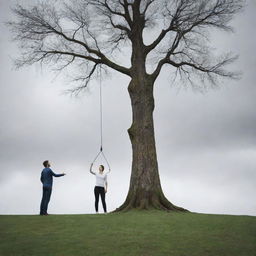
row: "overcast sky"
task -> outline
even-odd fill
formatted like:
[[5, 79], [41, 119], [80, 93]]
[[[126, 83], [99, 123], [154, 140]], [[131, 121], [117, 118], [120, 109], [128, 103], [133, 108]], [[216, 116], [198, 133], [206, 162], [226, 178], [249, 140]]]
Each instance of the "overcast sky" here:
[[[218, 90], [210, 90], [204, 94], [188, 89], [180, 89], [179, 85], [171, 86], [168, 69], [164, 69], [156, 84], [155, 91], [156, 106], [154, 116], [160, 178], [165, 195], [173, 203], [195, 212], [225, 214], [256, 215], [256, 92], [256, 56], [255, 52], [256, 40], [255, 30], [256, 24], [256, 0], [248, 0], [245, 11], [237, 16], [232, 23], [235, 30], [234, 34], [216, 33], [212, 38], [213, 45], [221, 52], [230, 50], [241, 55], [232, 68], [244, 72], [240, 81], [224, 81]], [[61, 75], [57, 78], [48, 70], [35, 66], [18, 70], [14, 70], [12, 59], [16, 58], [19, 51], [16, 44], [12, 42], [10, 34], [3, 22], [13, 17], [9, 8], [15, 1], [0, 0], [0, 115], [1, 119], [0, 132], [0, 214], [38, 214], [42, 190], [39, 178], [44, 160], [49, 159], [52, 163], [52, 169], [57, 173], [66, 172], [67, 176], [55, 179], [52, 197], [49, 207], [49, 213], [59, 214], [68, 213], [94, 213], [94, 199], [93, 190], [95, 183], [95, 177], [89, 174], [89, 167], [99, 148], [99, 85], [97, 81], [93, 82], [88, 90], [77, 98], [62, 93], [69, 86]], [[131, 147], [127, 131], [131, 123], [131, 108], [127, 87], [129, 79], [113, 71], [111, 77], [103, 81], [104, 109], [104, 149], [112, 168], [109, 178], [109, 189], [106, 200], [109, 211], [115, 209], [124, 201], [128, 191], [131, 168]], [[97, 164], [103, 163], [100, 158]]]

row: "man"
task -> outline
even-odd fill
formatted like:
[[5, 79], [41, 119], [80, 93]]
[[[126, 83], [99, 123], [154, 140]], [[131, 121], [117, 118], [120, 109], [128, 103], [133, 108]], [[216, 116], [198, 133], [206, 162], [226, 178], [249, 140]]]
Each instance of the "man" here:
[[41, 181], [43, 185], [43, 194], [40, 209], [40, 215], [48, 215], [47, 210], [51, 195], [52, 190], [53, 176], [56, 177], [60, 177], [65, 175], [65, 173], [59, 174], [55, 174], [50, 168], [50, 162], [47, 160], [43, 162], [43, 166], [46, 167], [42, 170], [41, 175]]

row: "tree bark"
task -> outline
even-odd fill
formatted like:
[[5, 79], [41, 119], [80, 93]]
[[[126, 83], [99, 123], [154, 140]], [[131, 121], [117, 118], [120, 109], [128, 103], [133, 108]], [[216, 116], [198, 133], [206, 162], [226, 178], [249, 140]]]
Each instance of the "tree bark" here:
[[125, 201], [120, 207], [115, 210], [115, 212], [121, 211], [125, 211], [136, 208], [141, 209], [152, 209], [182, 211], [188, 211], [184, 209], [176, 206], [169, 202], [164, 195], [161, 187], [159, 175], [155, 142], [154, 127], [153, 115], [154, 107], [154, 95], [153, 97], [154, 82], [150, 76], [146, 72], [141, 61], [136, 61], [137, 65], [135, 65], [134, 72], [128, 88], [131, 100], [133, 119], [132, 124], [128, 131], [132, 146], [132, 169], [129, 192]]

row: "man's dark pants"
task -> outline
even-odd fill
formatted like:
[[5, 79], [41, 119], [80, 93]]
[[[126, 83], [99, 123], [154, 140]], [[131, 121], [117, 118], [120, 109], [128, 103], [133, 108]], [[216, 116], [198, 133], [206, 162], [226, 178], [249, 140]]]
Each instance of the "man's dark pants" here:
[[41, 202], [40, 211], [40, 215], [44, 215], [47, 214], [48, 203], [49, 203], [51, 195], [52, 189], [52, 187], [43, 187], [43, 194]]

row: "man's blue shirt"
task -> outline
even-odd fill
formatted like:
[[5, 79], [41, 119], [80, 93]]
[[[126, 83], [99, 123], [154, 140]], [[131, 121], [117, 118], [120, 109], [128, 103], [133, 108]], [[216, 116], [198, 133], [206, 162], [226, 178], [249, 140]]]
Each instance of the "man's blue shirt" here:
[[62, 174], [56, 174], [49, 168], [44, 168], [41, 173], [41, 181], [43, 185], [43, 187], [52, 187], [53, 179], [52, 177], [54, 176], [55, 177], [60, 177], [64, 175]]

